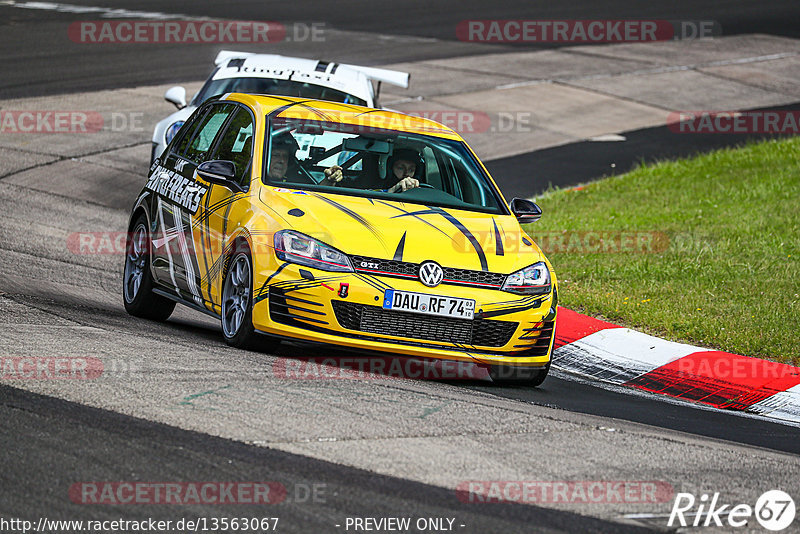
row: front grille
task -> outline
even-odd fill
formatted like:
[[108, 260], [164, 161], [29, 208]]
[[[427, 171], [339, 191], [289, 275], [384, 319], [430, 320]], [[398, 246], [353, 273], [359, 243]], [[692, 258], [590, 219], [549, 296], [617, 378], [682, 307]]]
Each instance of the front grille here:
[[[351, 256], [354, 267], [357, 272], [404, 278], [418, 279], [419, 264], [411, 262], [406, 262], [395, 260], [389, 260], [360, 256]], [[443, 284], [490, 288], [492, 289], [502, 287], [507, 275], [500, 273], [487, 272], [448, 267], [443, 267], [444, 275]]]
[[518, 326], [517, 322], [475, 319], [471, 320], [432, 316], [384, 309], [380, 307], [364, 305], [341, 301], [332, 301], [335, 316], [342, 327], [350, 330], [415, 339], [490, 347], [501, 347], [508, 343]]

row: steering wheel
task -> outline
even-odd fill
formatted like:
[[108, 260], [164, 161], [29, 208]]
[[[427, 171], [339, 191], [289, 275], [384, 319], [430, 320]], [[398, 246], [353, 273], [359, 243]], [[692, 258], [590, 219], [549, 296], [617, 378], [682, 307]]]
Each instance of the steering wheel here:
[[435, 187], [429, 184], [423, 183], [418, 183], [420, 184], [416, 187], [410, 188], [404, 191], [399, 191], [395, 192], [401, 194], [410, 192], [420, 188], [425, 188], [436, 189]]

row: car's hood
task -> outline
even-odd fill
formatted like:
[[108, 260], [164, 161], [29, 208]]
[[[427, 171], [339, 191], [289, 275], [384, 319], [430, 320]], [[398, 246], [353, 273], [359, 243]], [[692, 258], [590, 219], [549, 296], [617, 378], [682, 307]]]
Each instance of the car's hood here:
[[495, 215], [448, 208], [441, 208], [409, 203], [278, 188], [264, 188], [261, 193], [261, 199], [273, 216], [290, 228], [314, 237], [335, 247], [348, 254], [418, 263], [427, 260], [434, 260], [444, 266], [504, 273], [510, 273], [543, 259], [541, 251], [521, 229], [515, 217], [508, 215]]

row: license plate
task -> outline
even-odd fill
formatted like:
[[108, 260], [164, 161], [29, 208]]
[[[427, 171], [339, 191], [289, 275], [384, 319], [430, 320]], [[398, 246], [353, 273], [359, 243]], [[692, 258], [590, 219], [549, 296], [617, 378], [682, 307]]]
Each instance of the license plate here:
[[395, 290], [386, 290], [384, 295], [383, 308], [392, 310], [412, 312], [430, 315], [468, 319], [473, 319], [475, 306], [475, 301], [471, 299], [456, 298], [450, 297]]

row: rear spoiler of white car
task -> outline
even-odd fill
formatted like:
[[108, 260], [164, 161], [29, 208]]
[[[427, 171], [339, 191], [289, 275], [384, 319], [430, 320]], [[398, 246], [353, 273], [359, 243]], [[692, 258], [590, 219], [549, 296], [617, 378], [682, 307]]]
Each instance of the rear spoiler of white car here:
[[[375, 81], [384, 82], [405, 88], [409, 85], [410, 74], [403, 72], [387, 69], [360, 66], [348, 64], [339, 64], [342, 66], [361, 72], [368, 78]], [[242, 58], [259, 54], [248, 52], [242, 52], [223, 50], [218, 53], [214, 63], [218, 66], [231, 59]], [[284, 59], [290, 60], [295, 59], [301, 60], [306, 58], [296, 58], [284, 56], [278, 56]]]
[[387, 69], [360, 66], [348, 64], [341, 64], [341, 65], [361, 72], [369, 78], [380, 82], [384, 82], [405, 88], [408, 88], [409, 84], [410, 74], [404, 72]]

